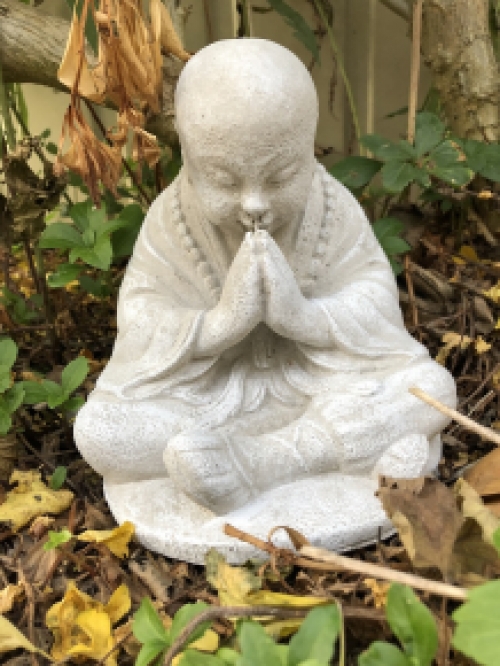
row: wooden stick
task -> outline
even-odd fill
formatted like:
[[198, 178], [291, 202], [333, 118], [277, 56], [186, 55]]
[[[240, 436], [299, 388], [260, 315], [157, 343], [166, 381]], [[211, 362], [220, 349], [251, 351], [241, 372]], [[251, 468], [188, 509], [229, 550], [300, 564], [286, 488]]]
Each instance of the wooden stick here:
[[409, 392], [447, 416], [454, 420], [468, 430], [477, 434], [481, 437], [494, 443], [500, 446], [500, 435], [496, 434], [492, 429], [480, 425], [471, 419], [457, 411], [446, 406], [417, 387], [411, 387]]
[[350, 571], [381, 580], [400, 583], [428, 593], [460, 601], [467, 600], [467, 590], [447, 584], [402, 572], [378, 565], [347, 557], [322, 549], [309, 546], [302, 546], [297, 553], [288, 549], [281, 549], [268, 542], [263, 541], [233, 526], [226, 524], [223, 531], [228, 535], [237, 538], [269, 553], [277, 556], [282, 555], [288, 560], [292, 561], [294, 565], [309, 569], [337, 571], [340, 569]]
[[420, 71], [420, 53], [422, 25], [422, 12], [423, 0], [416, 0], [413, 6], [412, 44], [410, 82], [408, 113], [408, 143], [413, 144], [415, 136], [415, 132], [416, 112], [418, 100], [418, 91]]

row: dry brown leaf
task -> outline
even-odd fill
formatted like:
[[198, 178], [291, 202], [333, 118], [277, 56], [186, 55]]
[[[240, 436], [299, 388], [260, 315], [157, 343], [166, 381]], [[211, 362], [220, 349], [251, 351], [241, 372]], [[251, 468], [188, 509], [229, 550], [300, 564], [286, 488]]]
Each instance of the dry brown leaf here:
[[147, 561], [142, 565], [137, 562], [131, 560], [128, 565], [129, 569], [136, 575], [152, 594], [154, 598], [164, 604], [170, 601], [168, 590], [173, 581], [173, 577], [166, 567], [161, 566], [164, 562], [158, 561], [149, 553], [147, 553]]
[[378, 495], [386, 512], [400, 532], [400, 537], [411, 560], [416, 568], [424, 568], [437, 567], [446, 579], [450, 569], [454, 543], [462, 525], [463, 519], [457, 507], [453, 492], [435, 479], [423, 478], [412, 481], [391, 479], [387, 477], [381, 479]]
[[471, 487], [477, 491], [485, 504], [496, 516], [500, 518], [500, 450], [498, 447], [482, 458], [464, 473], [463, 477]]
[[0, 614], [3, 614], [11, 610], [16, 600], [21, 598], [24, 593], [24, 587], [21, 585], [13, 585], [11, 584], [0, 590]]
[[51, 516], [42, 516], [37, 517], [30, 526], [29, 531], [37, 540], [44, 536], [47, 532], [49, 527], [55, 522], [55, 518]]
[[172, 19], [167, 9], [160, 0], [151, 0], [151, 18], [154, 30], [158, 31], [158, 20], [160, 24], [161, 45], [166, 53], [170, 53], [177, 57], [181, 60], [185, 62], [190, 59], [191, 55], [185, 51], [173, 25]]

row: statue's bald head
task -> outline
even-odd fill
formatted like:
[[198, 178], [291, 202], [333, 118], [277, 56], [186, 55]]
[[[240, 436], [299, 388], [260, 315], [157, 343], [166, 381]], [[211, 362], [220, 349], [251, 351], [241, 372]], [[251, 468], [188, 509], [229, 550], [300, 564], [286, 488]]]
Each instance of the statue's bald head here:
[[178, 130], [182, 141], [201, 132], [213, 135], [214, 140], [219, 140], [232, 131], [250, 133], [257, 142], [264, 141], [284, 129], [309, 140], [312, 148], [318, 115], [318, 103], [316, 91], [311, 76], [300, 60], [288, 50], [274, 42], [258, 39], [234, 39], [215, 42], [198, 52], [187, 64], [183, 70], [176, 89], [175, 105]]

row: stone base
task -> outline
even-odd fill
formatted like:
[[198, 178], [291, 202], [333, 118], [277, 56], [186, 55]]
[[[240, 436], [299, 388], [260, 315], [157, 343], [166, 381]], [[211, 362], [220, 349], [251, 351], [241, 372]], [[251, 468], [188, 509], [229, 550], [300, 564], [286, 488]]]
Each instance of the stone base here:
[[[266, 541], [271, 529], [277, 526], [287, 526], [297, 529], [315, 546], [337, 551], [349, 550], [376, 541], [379, 535], [387, 537], [394, 529], [374, 494], [377, 489], [377, 482], [366, 478], [334, 474], [327, 474], [284, 485], [266, 492], [258, 499], [235, 511], [222, 516], [217, 516], [175, 489], [168, 478], [140, 482], [117, 484], [105, 484], [105, 495], [113, 514], [118, 522], [131, 521], [135, 526], [138, 539], [146, 547], [169, 557], [203, 565], [205, 553], [212, 547], [224, 555], [229, 563], [240, 564], [251, 558], [265, 559], [265, 553], [224, 534], [223, 525], [228, 523]], [[277, 546], [290, 547], [287, 536], [279, 531], [272, 540]]]

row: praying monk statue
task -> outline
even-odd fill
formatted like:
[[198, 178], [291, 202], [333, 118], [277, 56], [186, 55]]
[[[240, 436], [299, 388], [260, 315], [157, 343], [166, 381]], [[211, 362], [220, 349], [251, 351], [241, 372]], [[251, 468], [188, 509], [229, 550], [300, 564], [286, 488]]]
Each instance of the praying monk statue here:
[[105, 495], [117, 520], [132, 520], [144, 545], [170, 556], [201, 563], [208, 548], [216, 547], [235, 563], [259, 552], [223, 534], [226, 521], [262, 538], [277, 524], [299, 529], [313, 544], [342, 550], [363, 544], [393, 530], [375, 495], [378, 474], [412, 478], [435, 470], [441, 454], [440, 433], [448, 419], [407, 392], [414, 385], [453, 408], [457, 392], [452, 378], [404, 328], [393, 272], [357, 200], [315, 160], [314, 143], [319, 101], [307, 68], [287, 49], [263, 39], [217, 41], [200, 51], [186, 64], [176, 88], [175, 111], [184, 164], [178, 178], [153, 202], [142, 227], [119, 294], [118, 333], [112, 357], [75, 422], [75, 441], [85, 459], [104, 479]]

